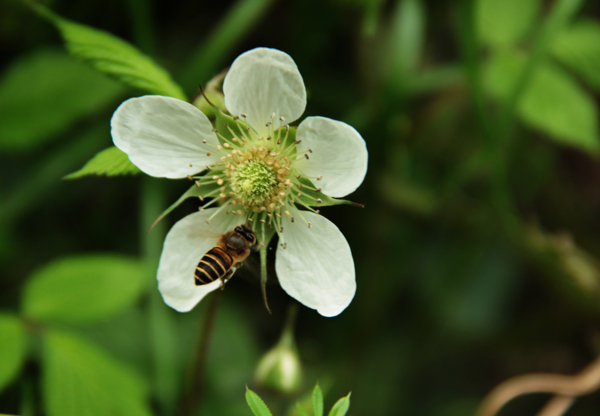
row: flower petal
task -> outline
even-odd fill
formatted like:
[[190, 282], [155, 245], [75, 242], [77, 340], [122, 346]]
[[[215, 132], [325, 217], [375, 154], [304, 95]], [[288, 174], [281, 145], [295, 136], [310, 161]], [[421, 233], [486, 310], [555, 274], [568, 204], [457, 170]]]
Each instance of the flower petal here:
[[279, 128], [279, 117], [285, 117], [284, 124], [293, 122], [302, 115], [306, 106], [306, 92], [303, 80], [293, 59], [287, 54], [279, 50], [266, 48], [257, 48], [241, 54], [233, 63], [224, 81], [223, 87], [226, 108], [234, 115], [246, 114], [249, 125], [256, 129], [259, 135], [266, 135], [268, 131], [265, 124], [271, 120], [271, 114], [276, 114], [273, 123]]
[[130, 99], [122, 103], [115, 112], [111, 121], [111, 132], [114, 143], [118, 148], [128, 154], [131, 161], [143, 171], [151, 176], [171, 178], [182, 178], [199, 172], [208, 164], [214, 163], [216, 156], [208, 156], [206, 152], [213, 151], [218, 144], [218, 140], [207, 117], [195, 106], [174, 98], [159, 96], [145, 96]]
[[206, 221], [218, 208], [214, 208], [191, 214], [177, 222], [169, 232], [166, 238], [157, 274], [159, 289], [166, 304], [178, 311], [183, 312], [189, 311], [207, 294], [219, 288], [221, 284], [219, 280], [213, 282], [206, 285], [196, 286], [194, 282], [194, 272], [199, 261], [216, 243], [221, 235], [244, 222], [244, 218], [240, 216], [227, 215], [223, 212], [213, 218], [208, 225]]
[[308, 227], [296, 209], [292, 208], [292, 215], [296, 220], [293, 224], [287, 216], [283, 216], [284, 237], [285, 249], [280, 244], [277, 249], [276, 260], [276, 272], [282, 288], [291, 296], [310, 308], [315, 309], [322, 315], [328, 317], [338, 315], [349, 305], [356, 291], [355, 272], [353, 260], [349, 245], [339, 229], [331, 222], [322, 216], [306, 211], [302, 211], [302, 216], [312, 224], [312, 229]]
[[297, 169], [305, 175], [315, 177], [322, 176], [322, 180], [318, 184], [324, 193], [333, 197], [342, 197], [356, 190], [363, 181], [367, 171], [368, 155], [365, 142], [361, 135], [351, 126], [343, 122], [323, 117], [308, 117], [299, 125], [296, 138], [302, 142], [298, 146], [298, 152], [307, 154], [310, 159], [302, 159], [297, 162]]

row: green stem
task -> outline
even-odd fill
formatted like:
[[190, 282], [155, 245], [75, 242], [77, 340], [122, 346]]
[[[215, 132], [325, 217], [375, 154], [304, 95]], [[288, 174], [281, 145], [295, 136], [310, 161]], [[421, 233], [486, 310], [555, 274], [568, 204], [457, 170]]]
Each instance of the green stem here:
[[151, 5], [149, 0], [128, 0], [132, 23], [133, 31], [133, 37], [136, 45], [144, 52], [154, 57], [156, 53], [156, 46], [155, 37], [152, 26], [152, 14]]
[[260, 250], [261, 272], [261, 287], [263, 298], [264, 303], [267, 310], [271, 315], [270, 307], [269, 309], [266, 290], [267, 276], [267, 253], [268, 241], [266, 242], [263, 241], [263, 245], [261, 245]]
[[[173, 319], [168, 308], [164, 303], [156, 287], [156, 275], [154, 272], [151, 277], [150, 301], [148, 305], [149, 334], [152, 346], [153, 380], [153, 387], [163, 415], [170, 415], [174, 413], [176, 396], [179, 388], [180, 370], [177, 357], [177, 338]], [[151, 233], [147, 232], [149, 225], [161, 212], [165, 204], [165, 181], [144, 176], [142, 180], [142, 193], [140, 211], [140, 235], [143, 257], [151, 270], [157, 270], [159, 260], [166, 232], [165, 223], [160, 223], [155, 226]]]
[[220, 289], [209, 295], [208, 306], [206, 312], [200, 315], [202, 320], [201, 328], [199, 332], [198, 348], [196, 349], [193, 360], [193, 365], [190, 377], [189, 387], [181, 402], [180, 413], [183, 416], [191, 416], [199, 413], [199, 405], [204, 389], [202, 388], [207, 358], [209, 350], [210, 340], [213, 330], [220, 294]]
[[218, 24], [206, 41], [201, 43], [193, 54], [190, 61], [181, 75], [181, 83], [187, 91], [196, 91], [198, 83], [205, 83], [214, 73], [218, 72], [223, 59], [238, 42], [258, 23], [274, 0], [238, 0], [229, 10], [225, 16]]
[[22, 387], [21, 392], [20, 415], [23, 416], [34, 416], [36, 412], [35, 411], [35, 402], [34, 385], [33, 380], [28, 376], [24, 376], [21, 383]]
[[[501, 110], [497, 125], [494, 130], [495, 136], [487, 150], [486, 160], [490, 162], [493, 168], [492, 187], [492, 203], [498, 212], [504, 214], [516, 212], [510, 193], [510, 187], [508, 179], [508, 169], [511, 145], [518, 104], [531, 81], [538, 66], [545, 58], [550, 44], [555, 36], [582, 6], [584, 0], [559, 0], [554, 6], [535, 38], [529, 57], [512, 90], [507, 101]], [[513, 215], [506, 215], [505, 221], [512, 221]]]
[[462, 0], [460, 4], [459, 17], [459, 40], [462, 62], [466, 76], [470, 93], [472, 98], [476, 115], [476, 120], [482, 132], [485, 142], [489, 144], [493, 140], [489, 118], [487, 113], [480, 74], [481, 74], [480, 63], [478, 57], [478, 49], [479, 45], [478, 36], [475, 26], [475, 0]]

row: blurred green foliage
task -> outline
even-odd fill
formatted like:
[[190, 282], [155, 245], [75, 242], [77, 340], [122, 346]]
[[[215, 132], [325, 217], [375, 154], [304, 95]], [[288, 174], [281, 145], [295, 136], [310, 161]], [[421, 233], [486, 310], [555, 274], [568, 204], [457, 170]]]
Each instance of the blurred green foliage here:
[[[590, 0], [458, 0], [450, 2], [415, 0], [240, 0], [233, 2], [163, 2], [143, 0], [116, 2], [58, 0], [34, 3], [12, 0], [0, 3], [0, 190], [0, 412], [27, 415], [250, 415], [243, 393], [246, 385], [257, 391], [274, 414], [323, 414], [322, 394], [310, 390], [318, 378], [331, 398], [353, 391], [350, 414], [459, 416], [472, 414], [483, 395], [510, 376], [536, 371], [576, 373], [600, 353], [600, 181], [598, 111], [600, 80], [600, 5]], [[190, 185], [185, 181], [159, 180], [142, 176], [110, 142], [110, 115], [125, 98], [147, 94], [163, 94], [203, 103], [195, 94], [201, 83], [217, 102], [223, 72], [239, 53], [259, 45], [286, 50], [297, 62], [309, 92], [307, 115], [322, 115], [349, 122], [364, 136], [371, 156], [365, 185], [348, 198], [365, 205], [364, 209], [333, 206], [322, 210], [347, 235], [356, 263], [358, 290], [352, 305], [338, 317], [327, 319], [301, 307], [297, 318], [295, 343], [303, 365], [304, 383], [300, 395], [281, 395], [251, 380], [256, 366], [281, 333], [289, 300], [275, 283], [267, 286], [273, 316], [263, 308], [257, 267], [244, 267], [220, 296], [202, 303], [188, 315], [174, 312], [164, 304], [156, 288], [155, 271], [167, 226], [198, 208], [192, 198], [177, 201]], [[504, 411], [517, 416], [534, 414], [543, 402], [537, 397], [524, 397]], [[597, 415], [600, 399], [596, 394], [575, 403], [573, 414]], [[147, 234], [150, 224], [173, 203], [171, 214]], [[202, 377], [194, 384], [197, 362]]]

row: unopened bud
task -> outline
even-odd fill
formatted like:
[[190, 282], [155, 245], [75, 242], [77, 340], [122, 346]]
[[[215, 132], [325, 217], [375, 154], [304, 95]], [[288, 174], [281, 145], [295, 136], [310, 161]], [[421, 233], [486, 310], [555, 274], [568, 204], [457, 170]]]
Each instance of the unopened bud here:
[[301, 363], [297, 351], [293, 334], [293, 330], [297, 306], [294, 305], [288, 314], [288, 320], [281, 336], [277, 344], [262, 357], [257, 366], [255, 373], [255, 379], [259, 384], [263, 386], [285, 394], [290, 394], [296, 392], [301, 385], [302, 373]]

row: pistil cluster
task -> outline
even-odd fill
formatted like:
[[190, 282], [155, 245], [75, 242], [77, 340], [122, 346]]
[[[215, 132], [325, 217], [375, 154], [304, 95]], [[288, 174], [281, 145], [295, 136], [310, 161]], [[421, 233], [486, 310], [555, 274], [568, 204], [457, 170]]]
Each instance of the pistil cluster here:
[[[217, 145], [214, 152], [218, 160], [213, 166], [206, 166], [203, 175], [192, 177], [199, 187], [215, 184], [219, 187], [203, 195], [202, 200], [207, 197], [215, 198], [203, 206], [203, 209], [219, 201], [223, 204], [211, 217], [212, 218], [223, 210], [234, 215], [245, 215], [249, 222], [260, 222], [269, 226], [275, 226], [278, 234], [282, 233], [281, 219], [282, 215], [291, 216], [289, 206], [299, 204], [311, 211], [316, 212], [310, 205], [321, 203], [321, 199], [303, 194], [303, 190], [309, 189], [320, 193], [320, 189], [312, 186], [312, 182], [301, 181], [302, 176], [295, 167], [296, 161], [303, 159], [309, 159], [312, 148], [305, 154], [298, 154], [299, 140], [293, 140], [289, 125], [283, 125], [284, 119], [280, 118], [279, 129], [273, 129], [273, 120], [266, 123], [268, 137], [260, 136], [245, 122], [245, 117], [242, 113], [242, 118], [234, 117], [234, 123], [225, 123], [225, 127], [229, 133], [226, 137], [217, 128], [213, 130], [219, 138], [221, 144]], [[322, 177], [312, 178], [303, 178], [320, 180]], [[310, 228], [311, 223], [303, 219]]]

